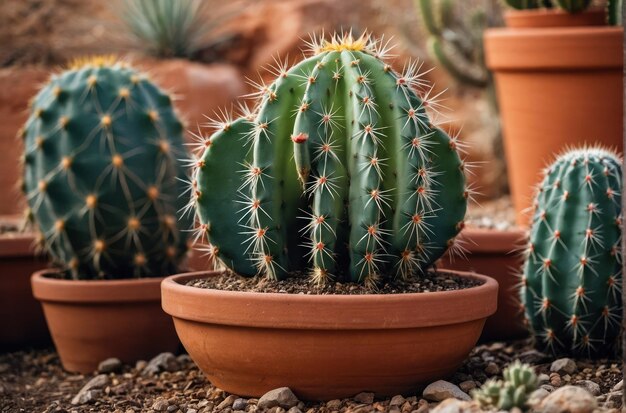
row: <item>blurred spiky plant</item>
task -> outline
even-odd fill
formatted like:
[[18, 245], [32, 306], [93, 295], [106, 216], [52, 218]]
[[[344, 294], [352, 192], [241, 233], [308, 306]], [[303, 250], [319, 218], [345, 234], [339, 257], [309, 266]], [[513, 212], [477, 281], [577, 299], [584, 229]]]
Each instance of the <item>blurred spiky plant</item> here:
[[207, 8], [213, 3], [201, 0], [121, 0], [121, 6], [117, 10], [129, 33], [138, 45], [149, 54], [160, 57], [181, 57], [190, 58], [199, 50], [215, 43], [211, 35], [220, 20], [216, 17], [211, 19], [212, 14], [206, 13]]

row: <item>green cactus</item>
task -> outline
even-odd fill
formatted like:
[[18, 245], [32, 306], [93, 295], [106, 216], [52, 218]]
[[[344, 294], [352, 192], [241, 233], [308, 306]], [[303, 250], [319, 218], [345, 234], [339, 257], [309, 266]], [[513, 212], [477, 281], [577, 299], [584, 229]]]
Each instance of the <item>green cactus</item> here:
[[388, 45], [364, 35], [357, 39], [345, 34], [329, 41], [313, 39], [310, 45], [314, 54], [288, 70], [286, 64], [276, 68], [277, 79], [270, 85], [260, 85], [257, 112], [239, 119], [223, 122], [218, 132], [200, 144], [202, 152], [192, 179], [190, 209], [195, 205], [201, 224], [196, 237], [208, 236], [215, 256], [237, 273], [248, 277], [259, 273], [273, 279], [280, 279], [295, 271], [309, 271], [316, 282], [323, 282], [332, 276], [373, 284], [385, 274], [407, 277], [429, 267], [451, 246], [462, 225], [470, 190], [466, 188], [463, 170], [467, 167], [457, 153], [458, 143], [432, 124], [426, 109], [438, 110], [440, 105], [413, 63], [408, 65], [404, 74], [398, 74], [382, 60]]
[[538, 387], [538, 379], [534, 371], [531, 366], [516, 361], [503, 370], [503, 376], [504, 380], [489, 380], [483, 384], [481, 388], [473, 392], [473, 398], [484, 408], [502, 410], [508, 411], [515, 407], [524, 410], [528, 407], [526, 405], [529, 395]]
[[123, 64], [108, 58], [96, 58], [75, 64], [72, 68], [52, 77], [33, 100], [30, 115], [23, 130], [25, 152], [23, 185], [33, 217], [44, 237], [49, 254], [71, 272], [74, 278], [113, 278], [167, 275], [176, 272], [177, 264], [186, 252], [186, 233], [180, 230], [191, 228], [191, 220], [176, 220], [177, 210], [182, 207], [178, 195], [184, 188], [185, 169], [177, 159], [185, 157], [181, 123], [175, 114], [169, 97], [141, 74]]
[[491, 76], [485, 64], [482, 34], [485, 28], [490, 25], [489, 18], [483, 9], [475, 7], [457, 12], [455, 7], [463, 7], [450, 0], [414, 0], [420, 16], [428, 35], [428, 49], [437, 62], [457, 80], [462, 83], [477, 87], [484, 88], [490, 86]]
[[509, 7], [520, 10], [530, 9], [534, 9], [538, 8], [542, 6], [541, 2], [537, 0], [504, 0], [504, 1]]
[[565, 353], [595, 357], [609, 353], [620, 336], [621, 303], [621, 202], [622, 182], [621, 159], [614, 153], [597, 147], [569, 151], [560, 156], [546, 171], [537, 195], [529, 245], [522, 280], [521, 296], [530, 325], [537, 339], [537, 345], [556, 354]]

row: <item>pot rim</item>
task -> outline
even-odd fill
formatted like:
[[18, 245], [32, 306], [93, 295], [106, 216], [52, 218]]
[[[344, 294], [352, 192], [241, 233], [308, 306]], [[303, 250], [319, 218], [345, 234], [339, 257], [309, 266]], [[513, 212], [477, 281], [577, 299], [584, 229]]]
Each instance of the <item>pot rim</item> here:
[[466, 248], [470, 254], [476, 253], [507, 254], [515, 254], [526, 246], [527, 236], [527, 229], [517, 226], [508, 229], [502, 230], [487, 228], [473, 227], [469, 225], [463, 229], [459, 235], [462, 240], [467, 241]]
[[58, 269], [44, 269], [31, 274], [31, 284], [34, 297], [40, 301], [46, 302], [79, 303], [118, 303], [141, 302], [160, 302], [160, 284], [166, 277], [110, 280], [75, 280], [55, 279], [48, 275], [58, 273]]
[[550, 27], [554, 28], [561, 27], [602, 26], [607, 26], [607, 12], [602, 8], [596, 7], [576, 13], [571, 13], [557, 8], [551, 9], [541, 8], [537, 9], [513, 10], [509, 9], [505, 11], [504, 16], [506, 26], [510, 28], [527, 28]]
[[[484, 36], [486, 65], [490, 70], [503, 71], [573, 70], [620, 69], [623, 65], [622, 47], [623, 27], [601, 26], [578, 26], [580, 27], [504, 28], [494, 28], [486, 30]], [[567, 50], [576, 51], [571, 53], [562, 53]]]
[[446, 270], [444, 271], [461, 277], [484, 281], [481, 285], [461, 290], [425, 293], [345, 295], [314, 295], [225, 291], [187, 286], [181, 284], [191, 279], [221, 275], [225, 271], [206, 271], [178, 274], [165, 278], [162, 283], [162, 306], [165, 312], [176, 318], [195, 322], [245, 327], [268, 328], [341, 330], [350, 329], [382, 329], [428, 327], [461, 323], [485, 318], [496, 312], [498, 283], [492, 278], [474, 273]]
[[9, 233], [0, 235], [0, 258], [17, 257], [33, 256], [37, 255], [35, 245], [36, 239], [34, 234], [30, 233]]

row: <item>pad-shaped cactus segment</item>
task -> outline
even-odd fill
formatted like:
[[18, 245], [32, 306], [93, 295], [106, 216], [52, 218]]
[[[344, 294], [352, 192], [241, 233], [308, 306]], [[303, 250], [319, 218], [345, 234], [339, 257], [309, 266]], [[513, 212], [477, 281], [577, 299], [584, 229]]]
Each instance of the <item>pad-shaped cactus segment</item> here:
[[[430, 266], [450, 245], [461, 227], [466, 208], [466, 193], [463, 166], [453, 141], [442, 131], [433, 126], [426, 110], [429, 105], [436, 111], [438, 106], [413, 63], [401, 76], [379, 58], [386, 51], [367, 37], [357, 39], [347, 36], [314, 44], [315, 54], [291, 68], [278, 67], [276, 82], [260, 88], [261, 100], [250, 131], [246, 135], [252, 142], [250, 155], [238, 162], [249, 165], [237, 188], [250, 205], [258, 205], [257, 212], [244, 209], [240, 217], [245, 231], [254, 235], [243, 248], [253, 251], [249, 255], [261, 273], [272, 278], [282, 278], [292, 271], [308, 271], [318, 283], [333, 275], [359, 282], [373, 282], [386, 275], [407, 277]], [[215, 158], [215, 164], [207, 162], [197, 175], [200, 187], [222, 160]], [[206, 223], [216, 219], [200, 197], [201, 222]], [[234, 243], [210, 233], [208, 238], [216, 245]], [[213, 156], [210, 148], [203, 158]], [[296, 246], [304, 246], [304, 253]]]
[[594, 148], [569, 151], [561, 156], [547, 169], [537, 195], [529, 245], [523, 275], [521, 297], [526, 309], [526, 314], [540, 347], [558, 354], [563, 353], [586, 356], [600, 356], [612, 351], [619, 337], [621, 310], [621, 202], [622, 182], [621, 161], [617, 155], [605, 150]]
[[[243, 117], [234, 122], [224, 126], [224, 128], [211, 136], [211, 139], [206, 141], [206, 149], [199, 163], [194, 182], [197, 190], [193, 196], [198, 196], [197, 213], [203, 225], [198, 229], [201, 236], [207, 234], [214, 243], [210, 247], [209, 252], [219, 258], [237, 273], [248, 276], [256, 275], [257, 270], [248, 255], [252, 250], [245, 250], [245, 245], [249, 245], [247, 241], [255, 238], [257, 234], [242, 229], [242, 219], [249, 219], [248, 215], [241, 217], [233, 212], [243, 209], [249, 213], [249, 200], [242, 199], [239, 191], [241, 183], [240, 173], [242, 161], [250, 157], [249, 150], [241, 141], [253, 128], [252, 123]], [[210, 170], [211, 174], [205, 174], [204, 170]]]
[[95, 59], [53, 77], [34, 99], [31, 114], [24, 128], [25, 151], [24, 190], [37, 225], [45, 237], [47, 249], [53, 258], [69, 269], [75, 278], [104, 277], [163, 276], [176, 272], [178, 263], [186, 251], [186, 230], [191, 227], [191, 219], [177, 219], [177, 211], [185, 203], [177, 197], [185, 188], [185, 170], [178, 160], [185, 157], [182, 135], [182, 126], [175, 114], [169, 97], [143, 76], [126, 65], [105, 59]]

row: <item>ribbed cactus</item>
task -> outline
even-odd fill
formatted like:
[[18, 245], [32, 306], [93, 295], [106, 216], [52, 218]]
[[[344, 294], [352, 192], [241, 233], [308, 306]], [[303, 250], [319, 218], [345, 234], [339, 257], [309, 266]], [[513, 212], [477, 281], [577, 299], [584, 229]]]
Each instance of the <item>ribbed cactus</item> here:
[[357, 39], [347, 35], [333, 37], [330, 41], [313, 39], [310, 45], [313, 55], [289, 69], [283, 64], [276, 68], [277, 78], [271, 85], [260, 85], [258, 106], [255, 113], [233, 121], [225, 121], [214, 135], [200, 142], [202, 150], [192, 181], [190, 210], [196, 203], [200, 224], [197, 237], [208, 236], [215, 256], [240, 275], [251, 276], [258, 273], [279, 280], [294, 271], [308, 271], [318, 283], [334, 276], [359, 282], [373, 283], [385, 275], [406, 277], [426, 269], [452, 245], [462, 226], [470, 190], [466, 188], [463, 171], [467, 165], [459, 158], [457, 141], [433, 125], [426, 108], [438, 111], [440, 105], [413, 63], [409, 64], [403, 74], [398, 74], [382, 60], [388, 47], [364, 35]]
[[622, 308], [621, 293], [621, 207], [622, 181], [621, 160], [616, 154], [599, 148], [570, 150], [561, 156], [547, 169], [537, 195], [529, 245], [522, 280], [521, 297], [526, 309], [526, 314], [540, 347], [556, 353], [570, 353], [575, 355], [594, 356], [605, 354], [613, 349], [613, 345], [619, 337]]
[[538, 379], [534, 371], [531, 366], [516, 361], [503, 370], [503, 380], [489, 380], [483, 384], [481, 388], [473, 392], [473, 397], [483, 408], [510, 411], [514, 406], [525, 411], [527, 401], [529, 396], [538, 386]]
[[75, 278], [112, 278], [167, 275], [176, 271], [177, 265], [186, 250], [186, 233], [180, 230], [192, 227], [189, 219], [177, 220], [176, 213], [185, 203], [177, 197], [184, 188], [185, 169], [177, 159], [185, 157], [181, 123], [175, 114], [169, 97], [141, 74], [123, 64], [108, 58], [97, 58], [80, 63], [58, 75], [52, 77], [33, 100], [30, 115], [23, 130], [24, 144], [24, 189], [34, 218], [45, 239], [47, 250], [53, 258], [63, 264]]

